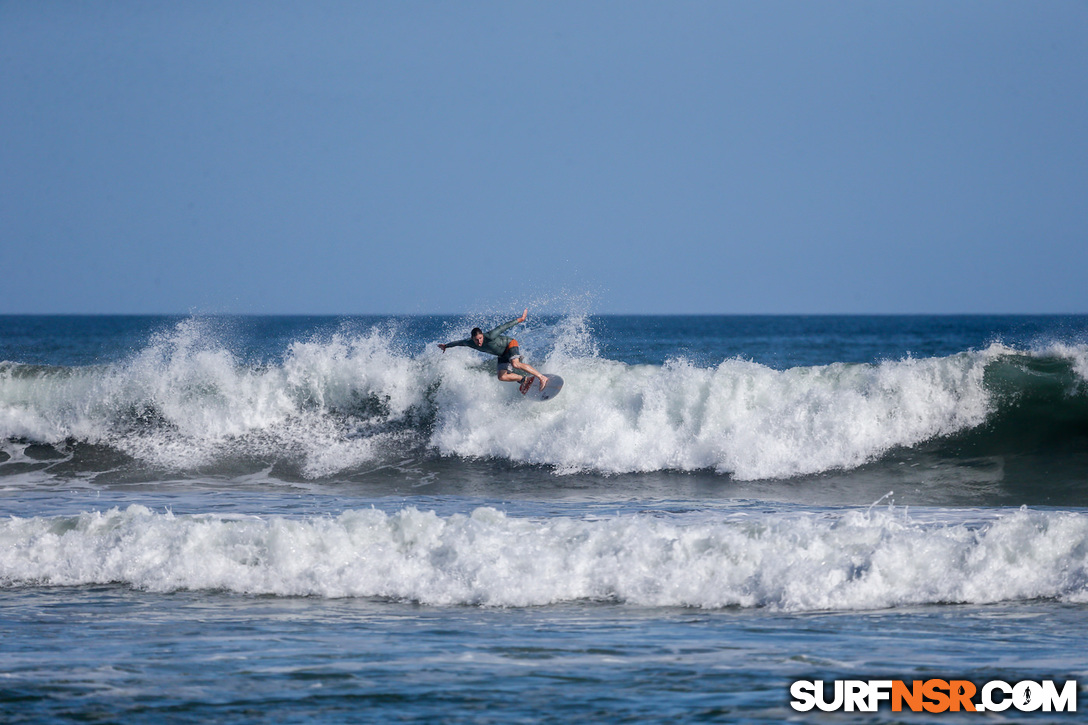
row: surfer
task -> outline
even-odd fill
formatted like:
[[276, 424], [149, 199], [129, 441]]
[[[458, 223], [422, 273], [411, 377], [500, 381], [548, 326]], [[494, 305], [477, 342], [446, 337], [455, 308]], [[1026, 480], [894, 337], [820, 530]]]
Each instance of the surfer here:
[[[510, 328], [525, 321], [527, 317], [527, 307], [520, 317], [484, 333], [479, 327], [473, 328], [468, 339], [438, 345], [444, 354], [448, 347], [467, 346], [479, 351], [498, 356], [497, 366], [498, 380], [506, 382], [521, 382], [520, 390], [523, 395], [528, 391], [535, 379], [539, 381], [539, 389], [543, 390], [549, 379], [526, 363], [522, 362], [518, 341], [502, 334]], [[515, 370], [524, 371], [527, 375], [518, 375]]]

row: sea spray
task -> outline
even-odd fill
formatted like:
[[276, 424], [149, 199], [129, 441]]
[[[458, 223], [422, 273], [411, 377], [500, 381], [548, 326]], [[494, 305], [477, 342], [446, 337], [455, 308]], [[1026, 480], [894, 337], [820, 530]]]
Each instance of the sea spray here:
[[555, 406], [542, 410], [502, 405], [497, 393], [463, 401], [456, 420], [442, 419], [431, 440], [444, 454], [495, 457], [555, 466], [560, 471], [632, 472], [713, 469], [740, 479], [783, 477], [862, 465], [895, 446], [905, 446], [981, 424], [991, 408], [982, 380], [988, 357], [982, 352], [941, 359], [893, 361], [874, 365], [836, 365], [778, 371], [743, 360], [726, 360], [714, 369], [697, 368], [685, 360], [674, 360], [663, 366], [631, 366], [596, 358], [568, 361], [566, 390]]
[[362, 330], [344, 328], [323, 336], [288, 341], [278, 356], [253, 361], [233, 353], [222, 332], [198, 319], [182, 320], [121, 363], [65, 368], [0, 362], [0, 437], [10, 442], [50, 444], [69, 452], [85, 445], [105, 447], [147, 466], [179, 472], [284, 466], [306, 479], [343, 476], [405, 456], [489, 459], [523, 465], [543, 465], [558, 473], [620, 474], [637, 472], [710, 470], [742, 480], [790, 477], [860, 467], [890, 453], [970, 433], [988, 436], [996, 423], [1002, 436], [983, 448], [986, 455], [1001, 455], [1027, 432], [1061, 438], [1075, 437], [1088, 419], [1088, 346], [1065, 344], [1022, 351], [997, 344], [948, 356], [776, 369], [736, 357], [703, 367], [679, 356], [661, 365], [629, 364], [602, 357], [586, 317], [567, 317], [536, 336], [533, 365], [561, 373], [567, 382], [561, 397], [542, 405], [523, 401], [514, 386], [496, 383], [493, 362], [469, 351], [439, 352], [433, 342], [406, 345], [395, 326], [381, 325]]

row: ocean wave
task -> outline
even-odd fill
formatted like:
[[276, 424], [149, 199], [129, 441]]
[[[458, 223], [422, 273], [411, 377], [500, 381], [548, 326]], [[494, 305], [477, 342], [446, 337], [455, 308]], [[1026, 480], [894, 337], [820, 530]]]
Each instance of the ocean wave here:
[[1088, 424], [1088, 347], [1055, 345], [1035, 350], [1016, 350], [997, 344], [947, 357], [891, 360], [870, 364], [836, 364], [778, 370], [741, 359], [728, 359], [708, 368], [678, 358], [661, 365], [630, 365], [600, 357], [583, 320], [572, 318], [558, 326], [536, 367], [560, 372], [567, 382], [562, 395], [545, 405], [524, 401], [514, 386], [495, 382], [492, 362], [461, 350], [442, 354], [432, 343], [409, 352], [388, 328], [293, 342], [278, 361], [255, 364], [240, 359], [193, 320], [186, 320], [123, 363], [62, 369], [0, 362], [0, 440], [8, 441], [8, 460], [18, 460], [18, 444], [43, 443], [62, 448], [83, 445], [102, 446], [148, 465], [183, 472], [235, 461], [292, 463], [306, 479], [343, 475], [403, 454], [488, 459], [548, 466], [558, 473], [617, 473], [711, 470], [742, 480], [783, 478], [862, 466], [892, 451], [957, 436], [982, 436], [997, 453], [1026, 435], [1082, 436]]
[[1043, 598], [1082, 602], [1088, 600], [1088, 517], [1084, 513], [1018, 510], [975, 521], [923, 520], [900, 509], [850, 510], [843, 513], [690, 515], [644, 514], [597, 518], [517, 518], [489, 507], [445, 517], [410, 507], [389, 514], [375, 509], [345, 511], [336, 517], [298, 518], [170, 514], [137, 506], [61, 517], [11, 518], [0, 523], [0, 586], [66, 586], [122, 584], [149, 591], [212, 590], [261, 595], [382, 598], [437, 605], [530, 606], [587, 600], [648, 606], [763, 607], [791, 611], [869, 609], [945, 603], [985, 603]]

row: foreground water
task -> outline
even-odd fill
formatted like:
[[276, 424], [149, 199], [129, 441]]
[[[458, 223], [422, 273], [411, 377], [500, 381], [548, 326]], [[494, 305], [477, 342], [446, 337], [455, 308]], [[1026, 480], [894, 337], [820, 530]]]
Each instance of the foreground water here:
[[[0, 318], [0, 630], [0, 702], [9, 720], [351, 720], [400, 718], [457, 721], [648, 719], [924, 721], [904, 713], [796, 713], [788, 706], [793, 679], [1084, 679], [1088, 570], [1088, 317], [787, 318], [535, 317], [515, 332], [534, 365], [563, 374], [567, 386], [554, 402], [531, 404], [494, 379], [493, 362], [466, 349], [440, 353], [434, 343], [462, 337], [473, 324], [505, 322], [495, 318]], [[1032, 720], [1071, 721], [1075, 713], [1032, 713]], [[943, 719], [987, 720], [1006, 716], [944, 713]]]

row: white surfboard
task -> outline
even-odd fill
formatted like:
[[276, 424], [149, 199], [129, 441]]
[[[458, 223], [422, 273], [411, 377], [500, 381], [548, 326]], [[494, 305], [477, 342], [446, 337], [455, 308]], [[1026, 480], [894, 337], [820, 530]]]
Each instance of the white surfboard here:
[[544, 376], [548, 378], [547, 386], [542, 390], [539, 389], [539, 382], [534, 379], [529, 389], [524, 396], [525, 398], [540, 401], [544, 401], [549, 400], [559, 394], [564, 384], [563, 378], [555, 374], [544, 372]]

